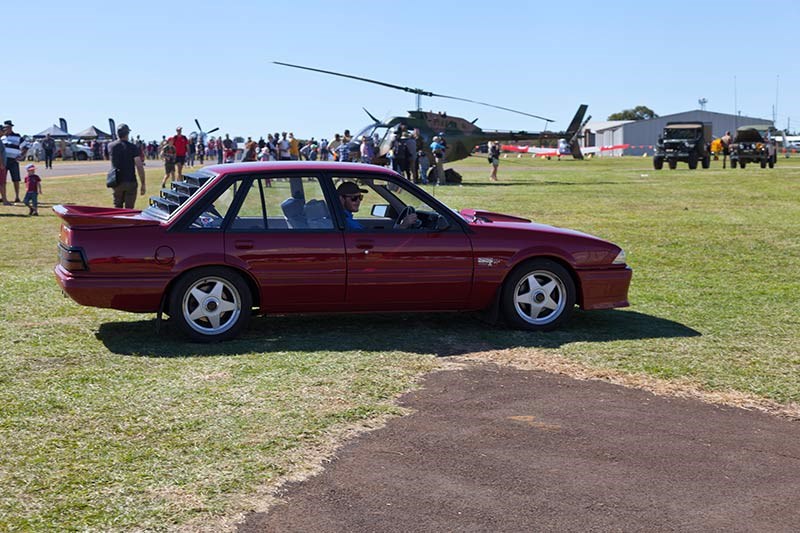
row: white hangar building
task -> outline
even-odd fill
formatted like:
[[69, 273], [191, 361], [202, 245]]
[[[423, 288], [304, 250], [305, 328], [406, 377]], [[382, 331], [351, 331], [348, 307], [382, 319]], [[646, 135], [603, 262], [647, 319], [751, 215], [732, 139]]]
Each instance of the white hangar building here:
[[762, 124], [772, 126], [774, 122], [766, 119], [698, 110], [695, 110], [657, 117], [653, 119], [634, 121], [595, 121], [587, 123], [583, 131], [581, 146], [590, 147], [594, 146], [607, 147], [629, 144], [629, 148], [604, 151], [600, 155], [632, 155], [653, 154], [654, 146], [665, 125], [669, 122], [708, 122], [712, 124], [712, 133], [714, 138], [721, 137], [727, 130], [734, 134], [738, 127], [749, 125]]

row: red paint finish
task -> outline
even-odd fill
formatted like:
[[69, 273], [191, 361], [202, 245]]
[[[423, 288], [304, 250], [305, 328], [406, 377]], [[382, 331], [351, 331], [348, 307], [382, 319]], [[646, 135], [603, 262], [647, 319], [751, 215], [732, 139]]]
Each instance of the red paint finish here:
[[[562, 264], [574, 278], [577, 304], [588, 310], [627, 306], [631, 271], [625, 264], [612, 264], [621, 249], [616, 245], [584, 233], [537, 224], [519, 217], [472, 209], [456, 214], [388, 169], [366, 165], [329, 163], [282, 163], [226, 164], [205, 169], [201, 187], [169, 215], [152, 207], [144, 211], [81, 206], [55, 206], [54, 211], [63, 219], [59, 242], [74, 260], [55, 266], [56, 282], [79, 304], [138, 312], [156, 312], [176, 279], [195, 268], [213, 266], [236, 270], [249, 284], [260, 313], [335, 311], [451, 310], [480, 310], [493, 304], [508, 275], [531, 259], [546, 258]], [[327, 205], [332, 209], [329, 229], [308, 230], [289, 227], [273, 208], [270, 229], [284, 223], [283, 230], [229, 230], [239, 204], [232, 199], [227, 219], [219, 218], [214, 227], [199, 226], [196, 222], [222, 190], [237, 191], [245, 187], [229, 188], [234, 180], [245, 185], [251, 177], [278, 177], [297, 171], [318, 176]], [[443, 227], [346, 231], [333, 177], [344, 172], [357, 177], [387, 179], [435, 210], [432, 215], [450, 222]], [[88, 268], [80, 271], [81, 257]]]

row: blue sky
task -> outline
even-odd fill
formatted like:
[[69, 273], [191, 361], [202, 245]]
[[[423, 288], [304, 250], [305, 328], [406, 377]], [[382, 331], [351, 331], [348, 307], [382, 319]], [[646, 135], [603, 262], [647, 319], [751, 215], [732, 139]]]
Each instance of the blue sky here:
[[[462, 1], [344, 2], [261, 2], [241, 0], [178, 2], [71, 2], [44, 0], [33, 3], [5, 3], [1, 10], [7, 63], [15, 76], [0, 83], [0, 120], [12, 119], [21, 133], [35, 133], [65, 117], [73, 133], [93, 124], [107, 130], [109, 117], [129, 124], [134, 133], [148, 140], [171, 134], [179, 123], [192, 132], [197, 117], [205, 129], [219, 126], [222, 133], [257, 137], [273, 131], [293, 131], [298, 137], [328, 137], [347, 128], [356, 130], [370, 122], [361, 106], [380, 118], [401, 115], [415, 106], [413, 95], [365, 83], [272, 65], [272, 60], [294, 63], [495, 104], [555, 119], [554, 129], [564, 129], [580, 103], [589, 103], [589, 112], [597, 121], [623, 109], [642, 104], [663, 115], [699, 108], [698, 98], [707, 98], [707, 110], [772, 119], [776, 100], [778, 126], [800, 129], [800, 68], [796, 67], [800, 5], [790, 1], [769, 5], [737, 0], [722, 2], [550, 2], [469, 3]], [[476, 105], [425, 97], [421, 107], [477, 120], [481, 128], [541, 130], [542, 121]]]

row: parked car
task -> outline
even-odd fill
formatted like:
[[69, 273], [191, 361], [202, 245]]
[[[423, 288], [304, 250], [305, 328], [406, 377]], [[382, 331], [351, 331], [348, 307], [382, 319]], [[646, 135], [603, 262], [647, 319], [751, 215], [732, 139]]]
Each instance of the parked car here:
[[756, 126], [744, 126], [737, 129], [736, 134], [730, 148], [730, 159], [732, 168], [740, 167], [744, 169], [748, 163], [759, 163], [761, 168], [773, 168], [777, 160], [777, 151], [774, 142], [769, 137], [769, 128], [766, 126], [758, 125]]
[[[420, 188], [386, 168], [360, 164], [321, 162], [231, 163], [205, 167], [150, 198], [150, 205], [143, 211], [57, 204], [53, 209], [62, 220], [56, 278], [63, 291], [80, 304], [134, 312], [167, 313], [182, 333], [196, 341], [218, 341], [236, 337], [245, 327], [252, 313], [485, 310], [519, 328], [548, 331], [566, 322], [576, 304], [584, 309], [604, 309], [628, 306], [627, 293], [632, 274], [621, 247], [585, 233], [535, 223], [525, 218], [476, 209], [452, 210]], [[347, 217], [336, 187], [350, 181], [361, 191], [348, 201], [363, 200], [353, 219], [362, 229], [347, 229]], [[401, 221], [411, 221], [415, 212], [417, 221], [406, 229]]]
[[[54, 154], [54, 158], [61, 158], [65, 160], [72, 159], [83, 161], [92, 159], [93, 155], [90, 147], [76, 142], [65, 142], [65, 153], [62, 158], [61, 147], [61, 143], [58, 139], [56, 142], [56, 149]], [[44, 151], [41, 145], [41, 141], [35, 140], [31, 145], [26, 155], [28, 160], [42, 161], [44, 158]]]

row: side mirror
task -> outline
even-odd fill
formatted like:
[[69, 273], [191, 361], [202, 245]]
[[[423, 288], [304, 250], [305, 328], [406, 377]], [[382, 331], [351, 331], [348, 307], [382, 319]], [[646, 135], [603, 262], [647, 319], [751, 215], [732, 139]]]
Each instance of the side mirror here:
[[447, 230], [450, 226], [450, 224], [448, 220], [443, 216], [439, 215], [436, 222], [435, 229], [437, 231], [443, 231]]
[[385, 204], [377, 204], [372, 206], [371, 213], [372, 216], [382, 218], [388, 218], [387, 215], [389, 209], [389, 205]]

